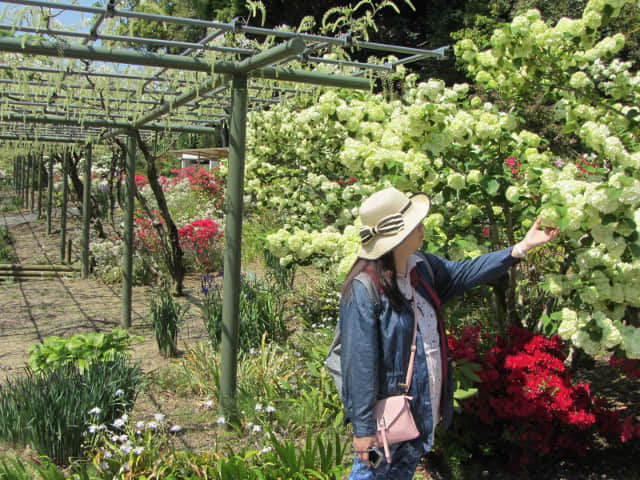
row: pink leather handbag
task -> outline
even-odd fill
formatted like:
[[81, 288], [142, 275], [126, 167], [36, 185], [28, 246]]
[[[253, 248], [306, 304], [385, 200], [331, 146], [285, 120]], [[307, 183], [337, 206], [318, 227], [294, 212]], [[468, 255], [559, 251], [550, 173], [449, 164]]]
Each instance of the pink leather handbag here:
[[405, 385], [405, 394], [393, 396], [378, 401], [375, 406], [374, 410], [374, 414], [377, 424], [377, 430], [376, 434], [378, 442], [383, 445], [386, 459], [388, 463], [391, 463], [391, 458], [389, 446], [393, 444], [414, 439], [420, 435], [412, 415], [409, 401], [413, 398], [407, 395], [411, 384], [416, 351], [417, 329], [416, 293], [414, 288], [413, 292], [414, 302], [414, 327], [413, 338]]

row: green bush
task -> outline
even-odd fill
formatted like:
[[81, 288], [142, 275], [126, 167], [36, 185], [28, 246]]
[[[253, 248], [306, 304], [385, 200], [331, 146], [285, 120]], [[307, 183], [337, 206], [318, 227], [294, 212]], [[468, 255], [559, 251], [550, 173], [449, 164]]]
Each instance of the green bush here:
[[[281, 291], [268, 281], [263, 283], [243, 276], [240, 283], [239, 302], [239, 348], [246, 351], [260, 346], [263, 334], [266, 333], [269, 339], [274, 340], [284, 338], [286, 331], [286, 326], [284, 318], [284, 308]], [[202, 304], [202, 311], [209, 338], [216, 348], [220, 343], [222, 328], [222, 287], [214, 276], [205, 276], [202, 280], [204, 298]]]
[[75, 364], [81, 371], [94, 360], [113, 360], [118, 357], [128, 357], [132, 341], [143, 341], [141, 336], [131, 336], [125, 329], [117, 328], [108, 333], [101, 332], [79, 333], [69, 338], [53, 336], [45, 338], [43, 344], [35, 345], [29, 348], [28, 362], [31, 368], [36, 371], [49, 370], [63, 364]]
[[186, 308], [176, 303], [169, 288], [165, 288], [152, 298], [150, 311], [150, 315], [157, 344], [160, 352], [166, 357], [174, 356], [177, 351], [177, 338], [180, 325], [184, 322], [184, 315], [186, 312]]
[[10, 234], [6, 226], [0, 226], [0, 263], [14, 263], [18, 260], [12, 246], [12, 242]]
[[87, 427], [92, 422], [107, 424], [112, 422], [133, 405], [142, 379], [140, 368], [136, 365], [130, 365], [127, 359], [118, 357], [113, 360], [104, 362], [94, 361], [87, 364], [83, 370], [72, 364], [62, 364], [41, 372], [28, 371], [25, 376], [9, 381], [0, 387], [0, 439], [16, 444], [31, 445], [37, 453], [48, 457], [58, 464], [65, 464], [72, 458], [80, 456]]

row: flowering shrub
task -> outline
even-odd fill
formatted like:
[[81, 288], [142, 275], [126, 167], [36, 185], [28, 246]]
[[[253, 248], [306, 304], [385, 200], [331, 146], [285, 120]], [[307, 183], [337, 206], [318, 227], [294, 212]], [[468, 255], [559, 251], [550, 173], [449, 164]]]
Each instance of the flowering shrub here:
[[496, 337], [486, 351], [480, 351], [480, 329], [464, 329], [459, 338], [449, 337], [449, 343], [453, 358], [458, 362], [463, 359], [480, 365], [477, 395], [462, 401], [462, 415], [456, 426], [464, 430], [468, 447], [486, 445], [509, 456], [513, 465], [526, 464], [538, 457], [569, 452], [584, 454], [594, 438], [595, 433], [604, 434], [611, 438], [626, 441], [640, 432], [640, 426], [630, 418], [622, 422], [619, 412], [607, 409], [598, 399], [592, 397], [589, 385], [584, 383], [573, 383], [564, 363], [566, 346], [557, 336], [548, 338], [517, 327], [510, 327], [506, 338]]
[[218, 228], [218, 224], [210, 219], [200, 219], [194, 221], [178, 230], [179, 241], [185, 255], [186, 264], [199, 271], [209, 272], [212, 271], [219, 271], [222, 269], [223, 253], [222, 244], [223, 232]]
[[[222, 244], [223, 233], [216, 222], [210, 219], [197, 219], [178, 229], [179, 242], [184, 254], [185, 265], [189, 268], [203, 272], [216, 271], [222, 268], [223, 251]], [[151, 219], [147, 216], [138, 212], [134, 220], [136, 231], [135, 239], [137, 248], [141, 249], [156, 259], [156, 262], [160, 264], [164, 261], [161, 255], [161, 241]], [[153, 212], [160, 223], [164, 223], [158, 212]]]
[[[175, 176], [171, 177], [160, 177], [159, 181], [162, 186], [172, 218], [177, 227], [181, 247], [185, 255], [186, 267], [205, 272], [221, 269], [222, 264], [222, 246], [220, 241], [223, 234], [218, 222], [211, 219], [220, 217], [223, 200], [223, 180], [216, 167], [215, 171], [193, 166], [183, 169], [175, 169], [171, 171]], [[157, 209], [152, 210], [153, 220], [139, 209], [135, 213], [136, 245], [148, 253], [157, 264], [163, 264], [164, 260], [160, 254], [162, 243], [153, 225], [154, 221], [165, 223]], [[155, 199], [145, 177], [136, 174], [136, 182], [149, 206], [156, 207]]]
[[122, 267], [123, 245], [121, 240], [117, 239], [113, 241], [100, 241], [97, 239], [90, 241], [89, 247], [91, 255], [95, 264], [93, 272], [98, 278], [107, 283], [112, 283], [120, 281], [122, 277]]
[[612, 366], [619, 368], [626, 373], [631, 376], [637, 379], [640, 379], [640, 362], [637, 360], [631, 360], [623, 358], [621, 359], [614, 356], [611, 356], [609, 363]]
[[[455, 46], [459, 60], [465, 63], [473, 79], [492, 94], [511, 100], [508, 112], [474, 93], [468, 84], [448, 86], [435, 78], [420, 83], [416, 75], [407, 75], [403, 97], [389, 101], [382, 95], [330, 90], [297, 112], [282, 104], [266, 112], [251, 112], [247, 134], [246, 194], [252, 207], [280, 212], [284, 225], [267, 237], [268, 248], [285, 263], [311, 264], [337, 275], [345, 273], [356, 258], [359, 240], [354, 222], [361, 199], [381, 187], [393, 185], [406, 192], [426, 191], [432, 198], [432, 209], [425, 226], [426, 249], [456, 261], [504, 247], [523, 236], [538, 215], [546, 225], [561, 227], [561, 239], [552, 247], [557, 256], [532, 252], [531, 259], [546, 281], [533, 286], [542, 276], [530, 276], [532, 283], [521, 290], [523, 301], [513, 309], [531, 325], [536, 324], [544, 303], [556, 305], [550, 321], [563, 337], [592, 356], [612, 351], [631, 359], [640, 359], [640, 323], [634, 309], [640, 306], [637, 293], [640, 288], [640, 150], [636, 140], [639, 129], [637, 99], [640, 94], [640, 75], [632, 63], [615, 58], [625, 42], [624, 36], [601, 29], [626, 3], [618, 0], [589, 0], [581, 17], [546, 24], [537, 10], [529, 10], [493, 32], [490, 50], [480, 51], [471, 39], [464, 39]], [[554, 102], [554, 120], [576, 146], [573, 157], [559, 159], [547, 148], [547, 139], [523, 128], [519, 99], [544, 98]]]
[[[153, 225], [153, 221], [147, 216], [136, 210], [134, 217], [135, 237], [135, 244], [136, 248], [141, 248], [152, 254], [161, 248], [161, 241], [156, 230]], [[160, 223], [165, 223], [158, 211], [154, 211], [155, 216]]]
[[[163, 185], [165, 198], [174, 223], [179, 228], [186, 225], [195, 219], [206, 218], [214, 219], [220, 224], [223, 217], [223, 213], [220, 206], [221, 202], [204, 195], [192, 185], [188, 178], [177, 179], [169, 178], [160, 178], [161, 183], [164, 181]], [[139, 191], [145, 198], [147, 203], [152, 211], [158, 210], [154, 195], [148, 184]]]
[[[145, 186], [148, 185], [149, 182], [147, 177], [143, 175], [139, 174], [135, 174], [134, 180], [137, 189], [140, 189]], [[124, 177], [123, 180], [124, 182]]]
[[193, 187], [193, 190], [200, 193], [207, 198], [212, 200], [215, 204], [215, 208], [221, 208], [223, 201], [224, 185], [223, 178], [218, 174], [219, 166], [212, 171], [211, 170], [195, 166], [191, 166], [183, 169], [174, 169], [170, 171], [176, 176], [167, 181], [164, 188], [169, 188], [172, 183], [176, 183], [186, 178]]

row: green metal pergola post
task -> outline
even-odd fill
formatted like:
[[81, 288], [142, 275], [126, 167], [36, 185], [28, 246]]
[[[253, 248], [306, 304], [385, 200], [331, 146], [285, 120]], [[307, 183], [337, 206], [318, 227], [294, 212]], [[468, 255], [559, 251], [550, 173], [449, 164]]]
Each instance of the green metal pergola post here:
[[89, 233], [91, 213], [90, 194], [91, 187], [92, 149], [90, 143], [86, 145], [85, 152], [83, 191], [82, 224], [82, 248], [81, 253], [82, 271], [81, 275], [83, 279], [87, 279], [89, 275]]
[[31, 187], [30, 210], [31, 212], [35, 211], [35, 202], [36, 198], [35, 197], [36, 191], [38, 187], [37, 176], [36, 178], [37, 172], [37, 153], [30, 153], [30, 161], [32, 174], [31, 177]]
[[19, 192], [21, 204], [21, 207], [24, 207], [24, 187], [25, 189], [24, 182], [24, 157], [20, 155], [19, 160], [19, 176], [18, 174], [19, 182]]
[[49, 155], [48, 174], [48, 180], [47, 203], [47, 234], [51, 234], [52, 217], [53, 195], [53, 155]]
[[31, 189], [32, 173], [31, 155], [30, 153], [26, 155], [25, 169], [26, 173], [25, 180], [25, 204], [26, 210], [30, 208]]
[[21, 178], [22, 172], [22, 157], [20, 156], [16, 158], [16, 165], [17, 163], [16, 170], [16, 179], [17, 193], [20, 200], [22, 206], [22, 176]]
[[30, 179], [29, 162], [29, 155], [27, 154], [24, 158], [23, 170], [24, 170], [24, 206], [27, 210], [29, 207], [29, 183]]
[[131, 325], [132, 287], [133, 257], [133, 231], [133, 219], [135, 192], [136, 139], [131, 131], [127, 140], [127, 154], [125, 184], [126, 203], [124, 227], [124, 247], [122, 263], [122, 326], [128, 329]]
[[42, 212], [43, 192], [44, 186], [42, 170], [43, 167], [44, 153], [41, 153], [36, 160], [37, 166], [38, 195], [37, 218], [39, 221], [42, 216]]
[[239, 309], [239, 299], [241, 279], [241, 246], [244, 174], [247, 104], [247, 76], [234, 76], [232, 83], [232, 111], [229, 140], [229, 164], [226, 209], [223, 296], [221, 354], [221, 377], [220, 381], [221, 405], [223, 413], [230, 416], [235, 414]]
[[62, 193], [61, 216], [60, 253], [60, 259], [61, 263], [65, 263], [66, 245], [67, 213], [68, 191], [68, 171], [70, 160], [70, 152], [67, 148], [64, 153], [62, 173], [63, 189]]

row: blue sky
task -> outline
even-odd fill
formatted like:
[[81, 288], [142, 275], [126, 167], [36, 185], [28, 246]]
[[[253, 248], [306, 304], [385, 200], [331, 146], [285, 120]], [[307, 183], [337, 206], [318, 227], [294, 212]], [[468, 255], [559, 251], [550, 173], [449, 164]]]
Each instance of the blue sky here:
[[[89, 13], [83, 13], [66, 10], [58, 10], [52, 9], [52, 13], [57, 14], [55, 17], [58, 22], [63, 25], [62, 29], [70, 29], [75, 31], [86, 32], [88, 31], [93, 19], [93, 15]], [[5, 7], [10, 6], [9, 8], [21, 9], [25, 7], [21, 5], [12, 4], [5, 2], [0, 2], [0, 11], [4, 11]], [[76, 5], [87, 6], [95, 6], [96, 0], [76, 0]], [[60, 3], [69, 4], [73, 2], [66, 0]], [[6, 24], [10, 23], [6, 19], [1, 23]], [[100, 4], [104, 2], [100, 0]]]

